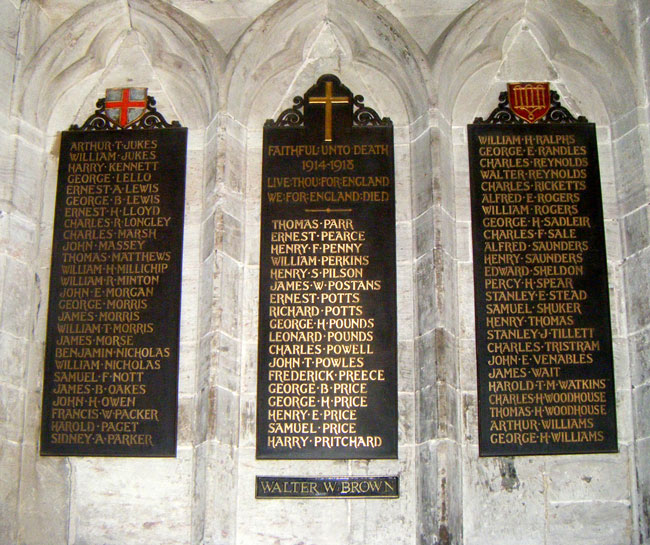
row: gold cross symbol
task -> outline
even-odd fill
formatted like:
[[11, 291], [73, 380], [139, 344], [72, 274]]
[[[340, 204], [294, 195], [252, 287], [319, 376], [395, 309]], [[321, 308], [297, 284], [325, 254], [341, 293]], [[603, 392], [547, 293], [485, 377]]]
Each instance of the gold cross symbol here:
[[309, 104], [325, 104], [325, 136], [324, 140], [327, 142], [332, 142], [332, 104], [345, 104], [349, 103], [349, 97], [336, 97], [332, 96], [333, 84], [331, 81], [325, 81], [325, 97], [313, 97], [309, 98]]

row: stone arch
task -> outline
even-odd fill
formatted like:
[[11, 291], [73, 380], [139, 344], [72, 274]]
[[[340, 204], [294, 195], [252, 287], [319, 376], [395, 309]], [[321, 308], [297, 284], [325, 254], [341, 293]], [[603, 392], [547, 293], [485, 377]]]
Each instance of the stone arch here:
[[[599, 157], [604, 205], [612, 315], [621, 317], [613, 327], [615, 358], [618, 376], [628, 376], [626, 318], [620, 313], [620, 305], [633, 307], [625, 280], [626, 254], [624, 235], [619, 227], [647, 202], [640, 131], [639, 105], [643, 103], [641, 90], [634, 82], [632, 64], [605, 25], [594, 13], [578, 1], [536, 0], [480, 0], [458, 17], [429, 54], [436, 88], [436, 113], [449, 124], [441, 133], [441, 153], [452, 158], [441, 179], [443, 206], [448, 210], [456, 236], [449, 247], [455, 260], [459, 307], [469, 309], [473, 306], [473, 276], [466, 124], [478, 116], [486, 117], [496, 105], [498, 95], [509, 81], [548, 81], [560, 93], [562, 102], [576, 115], [585, 115], [598, 126]], [[459, 335], [461, 411], [464, 440], [462, 444], [462, 527], [464, 543], [475, 543], [497, 539], [501, 530], [487, 523], [494, 514], [492, 506], [503, 499], [498, 490], [485, 485], [507, 472], [518, 475], [517, 492], [509, 491], [508, 514], [524, 522], [525, 536], [513, 527], [510, 539], [527, 539], [531, 534], [549, 535], [553, 522], [540, 522], [536, 513], [547, 511], [555, 498], [566, 498], [548, 476], [548, 467], [534, 459], [525, 464], [523, 460], [506, 461], [478, 458], [475, 433], [476, 423], [475, 333], [473, 312], [456, 316], [455, 328]], [[606, 474], [611, 464], [624, 468], [634, 467], [634, 448], [624, 445], [618, 458], [604, 457], [593, 462]], [[630, 407], [632, 394], [624, 382], [616, 387], [619, 408]], [[637, 501], [634, 472], [623, 468], [629, 485], [624, 497], [633, 505]], [[620, 428], [632, 428], [633, 411], [619, 410]], [[563, 466], [563, 471], [578, 473], [580, 462], [571, 460]], [[628, 528], [636, 525], [634, 509], [626, 515]], [[623, 445], [630, 438], [624, 436], [620, 440]], [[594, 500], [586, 493], [583, 500]]]
[[[225, 56], [220, 46], [205, 29], [185, 13], [162, 1], [129, 0], [126, 4], [120, 0], [95, 1], [69, 18], [48, 37], [27, 61], [19, 76], [17, 110], [24, 119], [33, 125], [44, 127], [49, 125], [55, 105], [70, 104], [67, 112], [75, 110], [74, 103], [82, 103], [106, 70], [124, 41], [135, 33], [146, 57], [183, 123], [191, 127], [206, 126], [216, 114], [219, 90], [218, 78], [223, 66]], [[138, 81], [137, 68], [122, 67], [123, 81]]]
[[[34, 213], [40, 231], [38, 252], [44, 256], [49, 253], [48, 242], [52, 239], [59, 133], [73, 122], [82, 124], [94, 108], [94, 101], [104, 95], [103, 83], [107, 86], [149, 85], [149, 94], [156, 98], [158, 110], [170, 121], [177, 119], [190, 129], [187, 158], [182, 287], [185, 301], [181, 312], [183, 324], [180, 332], [179, 428], [177, 457], [167, 464], [124, 462], [119, 471], [132, 472], [131, 479], [140, 479], [142, 490], [155, 490], [151, 484], [157, 478], [170, 483], [165, 500], [158, 493], [156, 505], [177, 504], [173, 518], [150, 509], [146, 516], [164, 520], [166, 540], [176, 543], [189, 543], [192, 529], [192, 499], [190, 487], [173, 478], [185, 474], [189, 483], [194, 477], [196, 452], [194, 435], [201, 426], [200, 418], [195, 418], [197, 325], [195, 311], [201, 267], [200, 245], [204, 194], [212, 173], [202, 166], [213, 162], [214, 147], [209, 144], [206, 128], [217, 114], [219, 95], [219, 80], [225, 56], [213, 36], [194, 19], [166, 2], [158, 0], [108, 0], [92, 2], [76, 12], [50, 33], [42, 19], [47, 15], [35, 7], [24, 26], [40, 28], [43, 36], [33, 51], [28, 43], [21, 51], [24, 61], [18, 68], [14, 93], [14, 115], [35, 143], [16, 157], [16, 171], [25, 171], [29, 184], [21, 184], [39, 206]], [[87, 505], [102, 506], [105, 495], [112, 495], [119, 487], [98, 464], [77, 459], [61, 461], [37, 456], [38, 421], [31, 420], [25, 424], [25, 436], [31, 439], [21, 461], [22, 472], [27, 476], [21, 483], [43, 511], [37, 515], [23, 512], [19, 525], [27, 541], [44, 526], [35, 517], [57, 521], [52, 538], [63, 543], [62, 535], [92, 533], [102, 525], [105, 531], [110, 525], [95, 524], [83, 517], [60, 517], [52, 512], [60, 506], [75, 505], [80, 497]], [[35, 262], [37, 302], [30, 318], [41, 326], [33, 330], [34, 344], [42, 344], [45, 333], [43, 310], [46, 306], [49, 259]], [[38, 385], [41, 375], [36, 370], [27, 399], [30, 411], [38, 414]], [[34, 369], [42, 369], [40, 350], [33, 350]], [[161, 541], [155, 535], [158, 523], [147, 528], [149, 541]], [[30, 488], [36, 480], [43, 485]], [[75, 477], [88, 474], [88, 479]], [[37, 3], [28, 3], [27, 10]]]
[[[236, 67], [229, 67], [228, 111], [237, 119], [246, 123], [244, 112], [270, 79], [282, 72], [293, 74], [309, 61], [309, 46], [315, 31], [326, 25], [337, 38], [344, 55], [352, 65], [365, 66], [376, 71], [383, 70], [394, 87], [398, 89], [412, 121], [425, 112], [429, 102], [426, 89], [426, 61], [422, 52], [398, 21], [385, 9], [377, 5], [370, 7], [364, 4], [375, 2], [331, 0], [320, 2], [316, 0], [303, 0], [299, 2], [284, 0], [276, 4], [254, 22], [240, 39], [231, 53], [231, 60], [236, 60]], [[294, 79], [285, 75], [283, 89], [287, 89]], [[337, 65], [330, 65], [330, 71], [336, 71]], [[315, 67], [322, 71], [326, 67]]]
[[[293, 96], [303, 94], [323, 73], [334, 73], [382, 116], [390, 116], [396, 126], [396, 156], [398, 256], [398, 322], [400, 381], [401, 461], [410, 469], [404, 473], [404, 501], [392, 503], [384, 514], [394, 522], [387, 525], [372, 509], [358, 515], [368, 517], [368, 527], [388, 527], [385, 540], [401, 541], [406, 534], [428, 533], [424, 544], [436, 539], [448, 511], [446, 501], [438, 497], [456, 490], [437, 469], [455, 455], [440, 442], [433, 445], [439, 415], [444, 421], [440, 429], [457, 428], [449, 422], [456, 413], [444, 409], [445, 387], [437, 388], [435, 372], [435, 326], [439, 309], [435, 291], [442, 277], [434, 278], [434, 247], [437, 236], [434, 221], [432, 134], [428, 117], [431, 104], [428, 63], [423, 53], [401, 24], [374, 0], [281, 0], [259, 17], [240, 38], [230, 53], [225, 71], [228, 86], [222, 96], [222, 116], [218, 139], [224, 154], [224, 168], [214, 213], [218, 234], [213, 315], [218, 315], [221, 325], [216, 328], [240, 344], [240, 361], [233, 363], [232, 350], [220, 341], [213, 342], [213, 354], [239, 373], [238, 383], [215, 374], [214, 399], [229, 413], [209, 435], [216, 452], [224, 454], [225, 463], [206, 468], [207, 482], [224, 483], [216, 487], [222, 490], [236, 479], [269, 469], [253, 457], [256, 386], [258, 245], [263, 122], [291, 106]], [[205, 500], [205, 537], [217, 535], [225, 529], [247, 542], [247, 532], [265, 532], [231, 510], [213, 508], [219, 502], [211, 491]], [[327, 520], [308, 508], [315, 529], [319, 523], [331, 528], [331, 520], [342, 520], [335, 532], [352, 532], [341, 502]], [[244, 487], [227, 496], [244, 513], [254, 508], [260, 520], [265, 520], [266, 507], [248, 505]], [[353, 462], [320, 463], [320, 470], [334, 474], [353, 470]], [[277, 524], [302, 527], [285, 512]], [[304, 529], [300, 539], [318, 541]], [[279, 472], [283, 462], [275, 462], [272, 468]], [[413, 247], [416, 236], [421, 244]], [[421, 347], [424, 355], [415, 355]]]
[[609, 30], [595, 14], [576, 0], [563, 1], [559, 0], [498, 0], [494, 2], [479, 1], [458, 18], [447, 32], [437, 52], [433, 67], [434, 81], [441, 82], [444, 75], [453, 74], [448, 85], [437, 89], [438, 107], [449, 117], [459, 93], [470, 77], [481, 69], [495, 72], [504, 57], [504, 45], [513, 27], [521, 22], [529, 24], [533, 33], [542, 38], [545, 43], [545, 56], [557, 68], [560, 79], [571, 70], [581, 74], [599, 94], [607, 108], [610, 120], [614, 121], [634, 107], [640, 92], [632, 83], [632, 67]]
[[[609, 30], [595, 14], [576, 0], [523, 0], [488, 2], [481, 0], [466, 10], [447, 31], [436, 52], [432, 72], [436, 87], [436, 111], [453, 126], [463, 127], [478, 115], [487, 115], [495, 106], [499, 91], [503, 90], [506, 81], [523, 80], [549, 80], [560, 93], [562, 102], [577, 115], [586, 114], [590, 120], [600, 125], [611, 127], [611, 132], [601, 135], [617, 139], [630, 129], [626, 119], [634, 117], [641, 90], [633, 84], [631, 65]], [[613, 185], [614, 172], [609, 178], [603, 177], [603, 183], [611, 185], [611, 192], [604, 191], [605, 205], [616, 216], [619, 204], [628, 210], [634, 209], [632, 202], [643, 193], [643, 180], [633, 172], [641, 168], [639, 164], [614, 162], [618, 184]], [[468, 203], [468, 187], [461, 184], [462, 197], [457, 203]], [[517, 56], [518, 39], [529, 49]], [[634, 144], [640, 162], [642, 155], [638, 139]], [[470, 217], [466, 205], [460, 211], [466, 221]]]

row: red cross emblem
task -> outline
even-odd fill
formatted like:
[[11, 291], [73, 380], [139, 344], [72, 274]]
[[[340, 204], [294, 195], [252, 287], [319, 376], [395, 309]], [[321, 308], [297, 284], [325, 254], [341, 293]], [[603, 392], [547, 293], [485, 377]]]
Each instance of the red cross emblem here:
[[107, 116], [120, 126], [124, 128], [136, 121], [145, 113], [145, 109], [147, 105], [147, 88], [115, 88], [106, 90], [105, 112]]

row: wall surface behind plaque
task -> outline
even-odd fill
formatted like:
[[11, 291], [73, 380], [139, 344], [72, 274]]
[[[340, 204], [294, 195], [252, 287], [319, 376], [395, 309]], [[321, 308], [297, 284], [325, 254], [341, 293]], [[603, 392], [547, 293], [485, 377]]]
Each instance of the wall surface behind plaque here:
[[[0, 97], [0, 468], [0, 544], [134, 544], [159, 542], [187, 545], [271, 543], [376, 544], [538, 545], [554, 543], [634, 545], [650, 543], [650, 428], [647, 417], [650, 371], [650, 296], [646, 274], [650, 267], [650, 143], [649, 131], [650, 3], [645, 0], [336, 0], [102, 1], [0, 0], [0, 80], [5, 91]], [[254, 456], [261, 127], [326, 72], [331, 72], [396, 125], [400, 459], [395, 462], [259, 462]], [[614, 341], [620, 454], [478, 459], [476, 443], [476, 392], [466, 124], [491, 112], [507, 80], [548, 80], [565, 106], [597, 123], [604, 205]], [[38, 448], [43, 349], [59, 132], [89, 116], [107, 86], [147, 86], [167, 119], [177, 119], [190, 128], [183, 268], [178, 458], [163, 460], [39, 457]], [[253, 498], [253, 476], [261, 474], [401, 474], [403, 493], [399, 500], [258, 501]]]

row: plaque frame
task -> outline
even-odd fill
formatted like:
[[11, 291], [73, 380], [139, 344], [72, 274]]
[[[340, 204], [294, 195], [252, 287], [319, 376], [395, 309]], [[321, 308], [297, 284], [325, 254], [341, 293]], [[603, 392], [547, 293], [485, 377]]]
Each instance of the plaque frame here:
[[[550, 89], [550, 108], [543, 117], [531, 123], [522, 119], [512, 111], [508, 101], [508, 92], [500, 92], [498, 105], [485, 120], [479, 116], [468, 127], [472, 231], [474, 266], [474, 285], [477, 356], [479, 451], [479, 456], [553, 455], [564, 454], [612, 453], [618, 451], [614, 376], [607, 264], [605, 252], [604, 223], [595, 125], [582, 116], [576, 118], [560, 103], [558, 93]], [[596, 447], [593, 440], [585, 446], [580, 442], [559, 441], [550, 445], [538, 443], [533, 445], [491, 444], [489, 437], [491, 419], [489, 412], [492, 407], [488, 387], [488, 366], [486, 296], [484, 267], [485, 259], [481, 204], [484, 193], [480, 185], [481, 177], [479, 163], [479, 135], [508, 136], [528, 136], [537, 134], [546, 136], [570, 134], [586, 148], [587, 168], [586, 189], [577, 206], [588, 207], [581, 212], [588, 215], [591, 229], [587, 234], [589, 251], [585, 259], [585, 267], [589, 267], [589, 279], [576, 282], [580, 289], [591, 290], [586, 313], [588, 317], [578, 317], [575, 327], [591, 328], [602, 348], [593, 366], [584, 372], [584, 378], [605, 380], [608, 388], [603, 392], [607, 413], [596, 422], [604, 437]], [[574, 369], [568, 369], [564, 379], [582, 378], [571, 374], [579, 367], [574, 365]], [[543, 418], [535, 413], [532, 418]], [[594, 305], [602, 310], [598, 312]]]
[[[364, 459], [397, 457], [397, 362], [396, 269], [393, 126], [390, 119], [380, 117], [375, 110], [366, 106], [362, 96], [353, 94], [336, 76], [328, 74], [321, 77], [305, 94], [294, 98], [292, 107], [281, 112], [276, 120], [267, 120], [264, 126], [262, 190], [259, 326], [256, 455], [258, 459]], [[382, 301], [369, 295], [362, 295], [367, 306], [376, 312], [379, 305], [384, 305], [386, 317], [377, 328], [381, 342], [374, 347], [382, 353], [376, 356], [373, 364], [385, 370], [388, 384], [375, 387], [372, 396], [374, 403], [383, 403], [385, 414], [370, 416], [366, 409], [363, 424], [375, 436], [381, 435], [377, 430], [384, 429], [381, 448], [364, 447], [302, 448], [273, 448], [266, 445], [269, 434], [268, 404], [269, 319], [271, 222], [273, 218], [295, 219], [309, 213], [313, 217], [353, 218], [357, 229], [365, 231], [371, 240], [365, 243], [378, 257], [368, 266], [369, 278], [380, 277], [385, 290]], [[351, 148], [362, 143], [382, 145], [388, 150], [385, 155], [354, 156], [356, 176], [386, 176], [390, 185], [385, 190], [390, 199], [385, 205], [356, 203], [337, 206], [326, 204], [310, 207], [274, 206], [273, 211], [267, 195], [266, 180], [272, 177], [300, 175], [302, 158], [283, 161], [270, 159], [267, 153], [269, 146], [346, 146]], [[316, 168], [332, 168], [331, 158], [323, 157]], [[331, 112], [327, 113], [327, 99], [331, 99]], [[328, 174], [310, 174], [317, 177]]]
[[[178, 417], [178, 385], [180, 341], [180, 299], [184, 227], [187, 130], [177, 120], [170, 123], [155, 109], [156, 99], [147, 95], [145, 111], [129, 125], [119, 126], [105, 112], [105, 97], [97, 100], [96, 109], [81, 127], [74, 125], [62, 133], [62, 142], [59, 160], [48, 310], [44, 365], [44, 378], [39, 452], [44, 456], [176, 457]], [[164, 346], [160, 363], [148, 363], [150, 369], [160, 366], [142, 387], [148, 391], [142, 396], [132, 398], [139, 408], [150, 411], [151, 423], [137, 419], [136, 430], [141, 437], [129, 444], [82, 443], [66, 442], [52, 436], [58, 430], [51, 430], [56, 381], [54, 377], [59, 367], [55, 367], [57, 345], [60, 334], [57, 329], [61, 312], [57, 304], [61, 299], [65, 217], [69, 183], [67, 177], [71, 146], [75, 143], [102, 142], [112, 147], [115, 142], [156, 141], [157, 151], [166, 157], [158, 157], [160, 172], [153, 180], [159, 190], [153, 200], [167, 218], [168, 229], [159, 233], [163, 240], [142, 241], [141, 250], [170, 252], [170, 261], [160, 276], [151, 296], [140, 310], [140, 315], [149, 317], [153, 324], [147, 334], [136, 335], [133, 347], [139, 354], [144, 354], [148, 343], [153, 343], [151, 354], [157, 340]], [[101, 385], [85, 384], [77, 406], [87, 410], [100, 410], [102, 397], [108, 395], [108, 389], [102, 379]], [[100, 416], [87, 420], [71, 420], [91, 435], [103, 433], [102, 423], [109, 421], [100, 411]], [[109, 356], [95, 356], [92, 369], [110, 369], [104, 363]], [[89, 252], [102, 253], [101, 262], [111, 261], [107, 256], [110, 252], [93, 249]], [[108, 197], [109, 208], [118, 206], [115, 197]], [[119, 182], [113, 178], [105, 184], [111, 187]], [[99, 296], [103, 306], [108, 295]], [[93, 239], [91, 245], [99, 247], [99, 242]], [[99, 170], [108, 170], [104, 161]], [[106, 229], [118, 230], [117, 224]], [[116, 276], [107, 270], [106, 277]], [[101, 286], [115, 286], [109, 282]]]
[[[399, 499], [399, 475], [396, 476], [345, 476], [327, 477], [319, 476], [315, 477], [265, 476], [256, 476], [255, 483], [255, 499]], [[365, 484], [374, 483], [383, 483], [386, 493], [368, 486], [366, 491], [351, 491], [354, 487], [358, 489], [361, 483]], [[349, 493], [343, 493], [343, 483], [350, 484]], [[269, 483], [272, 483], [271, 487], [278, 490], [269, 490]]]

